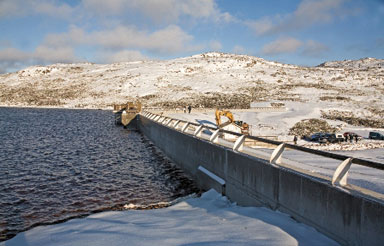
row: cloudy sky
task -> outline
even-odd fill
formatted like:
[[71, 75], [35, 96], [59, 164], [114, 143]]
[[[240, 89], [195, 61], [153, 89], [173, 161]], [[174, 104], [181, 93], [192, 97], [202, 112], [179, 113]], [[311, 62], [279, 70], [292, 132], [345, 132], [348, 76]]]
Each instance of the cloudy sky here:
[[0, 0], [0, 73], [15, 71], [30, 65], [60, 63], [86, 62], [103, 63], [150, 59], [169, 59], [212, 51], [251, 55], [285, 63], [312, 66], [328, 60], [358, 59], [365, 57], [384, 58], [384, 0], [193, 0]]

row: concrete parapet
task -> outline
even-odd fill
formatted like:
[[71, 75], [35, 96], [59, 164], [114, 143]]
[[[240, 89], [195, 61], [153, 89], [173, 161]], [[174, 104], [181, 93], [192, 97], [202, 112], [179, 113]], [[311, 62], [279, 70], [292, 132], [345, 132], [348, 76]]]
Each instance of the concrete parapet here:
[[[193, 177], [202, 188], [214, 188], [219, 192], [224, 192], [227, 197], [241, 205], [252, 206], [265, 206], [288, 213], [297, 220], [312, 226], [343, 245], [383, 245], [384, 239], [384, 200], [367, 197], [360, 193], [349, 190], [345, 187], [339, 187], [333, 186], [330, 178], [315, 176], [293, 170], [284, 166], [272, 164], [267, 160], [253, 156], [213, 142], [208, 140], [156, 122], [140, 114], [138, 121], [138, 128], [170, 158]], [[225, 189], [209, 175], [211, 173], [225, 181]], [[199, 171], [200, 166], [209, 172], [203, 173]]]
[[[254, 107], [247, 109], [230, 109], [230, 111], [235, 113], [238, 112], [283, 112], [287, 111], [287, 107], [275, 107], [269, 106], [267, 107]], [[165, 115], [167, 115], [179, 113], [186, 113], [183, 108], [170, 109], [154, 108], [146, 108], [146, 110], [149, 110], [154, 113]], [[210, 113], [210, 112], [214, 113], [216, 109], [208, 108], [192, 108], [192, 113], [198, 112], [199, 113]]]

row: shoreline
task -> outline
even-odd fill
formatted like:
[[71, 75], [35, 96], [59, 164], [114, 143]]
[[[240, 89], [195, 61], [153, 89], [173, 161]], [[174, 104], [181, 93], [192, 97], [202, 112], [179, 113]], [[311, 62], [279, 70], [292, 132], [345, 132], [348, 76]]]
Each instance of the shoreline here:
[[42, 109], [64, 109], [83, 110], [109, 110], [113, 111], [112, 105], [110, 109], [108, 108], [91, 108], [86, 107], [82, 108], [76, 107], [71, 107], [55, 106], [51, 106], [43, 105], [45, 106], [29, 105], [10, 105], [0, 104], [0, 108], [23, 108]]

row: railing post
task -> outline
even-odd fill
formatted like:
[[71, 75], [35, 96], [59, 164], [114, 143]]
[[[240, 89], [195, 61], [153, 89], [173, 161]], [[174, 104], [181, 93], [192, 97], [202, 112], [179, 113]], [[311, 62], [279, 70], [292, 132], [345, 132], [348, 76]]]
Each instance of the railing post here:
[[217, 129], [211, 136], [209, 141], [214, 143], [218, 143], [218, 138], [220, 130], [221, 129]]
[[180, 120], [178, 120], [174, 123], [173, 128], [176, 128], [180, 122]]
[[281, 162], [281, 160], [282, 154], [285, 148], [285, 144], [283, 144], [285, 143], [281, 144], [275, 149], [271, 155], [270, 159], [270, 163], [273, 164], [280, 164]]
[[239, 137], [236, 141], [233, 147], [233, 150], [236, 151], [242, 151], [243, 149], [244, 142], [246, 137], [246, 135], [243, 135]]
[[172, 120], [166, 117], [165, 118], [162, 122], [163, 125], [167, 125], [169, 121], [170, 120]]
[[187, 129], [189, 125], [189, 122], [188, 122], [183, 126], [182, 131], [183, 132], [185, 132]]
[[196, 130], [195, 129], [194, 136], [200, 137], [201, 135], [201, 133], [203, 129], [204, 125], [200, 125]]
[[171, 117], [166, 124], [168, 126], [169, 126], [173, 119]]
[[337, 183], [338, 183], [342, 186], [346, 186], [347, 184], [347, 180], [348, 172], [352, 163], [353, 158], [347, 158], [349, 159], [344, 160], [337, 168], [332, 178], [332, 185], [334, 185]]

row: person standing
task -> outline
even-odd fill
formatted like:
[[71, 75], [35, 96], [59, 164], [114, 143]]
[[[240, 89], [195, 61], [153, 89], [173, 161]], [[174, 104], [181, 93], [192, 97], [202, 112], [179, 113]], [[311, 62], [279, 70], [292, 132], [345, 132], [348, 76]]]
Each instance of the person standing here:
[[192, 108], [190, 104], [188, 107], [188, 113], [191, 113], [191, 108]]
[[297, 145], [297, 140], [298, 140], [296, 135], [295, 135], [293, 140], [295, 145]]

